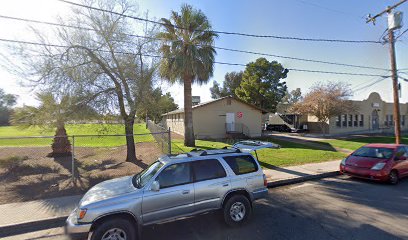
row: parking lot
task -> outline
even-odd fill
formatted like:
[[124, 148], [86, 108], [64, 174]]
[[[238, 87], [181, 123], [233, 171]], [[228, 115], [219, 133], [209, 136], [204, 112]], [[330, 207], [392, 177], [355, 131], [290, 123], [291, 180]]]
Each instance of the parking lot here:
[[[368, 182], [343, 176], [335, 178], [331, 178], [278, 188], [270, 189], [268, 198], [257, 203], [251, 220], [247, 225], [233, 229], [226, 227], [218, 213], [209, 214], [165, 224], [151, 226], [143, 228], [143, 240], [158, 239], [270, 239], [345, 239], [408, 239], [408, 210], [407, 206], [408, 196], [408, 180], [404, 180], [398, 186]], [[47, 230], [10, 237], [5, 239], [64, 239], [61, 228]]]

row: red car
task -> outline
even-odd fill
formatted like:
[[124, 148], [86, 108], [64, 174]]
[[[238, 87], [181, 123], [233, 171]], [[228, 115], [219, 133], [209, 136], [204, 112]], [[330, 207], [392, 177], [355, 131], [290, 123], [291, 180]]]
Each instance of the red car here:
[[387, 181], [396, 185], [401, 178], [408, 176], [408, 146], [400, 144], [368, 144], [358, 149], [341, 161], [340, 168], [340, 172], [351, 176], [361, 178], [385, 182]]

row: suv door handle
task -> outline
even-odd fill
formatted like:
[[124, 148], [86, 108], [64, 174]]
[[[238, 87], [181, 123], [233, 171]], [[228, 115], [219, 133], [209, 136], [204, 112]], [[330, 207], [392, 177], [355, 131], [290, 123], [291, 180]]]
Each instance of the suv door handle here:
[[190, 190], [184, 190], [183, 189], [182, 194], [189, 194], [190, 192]]
[[225, 187], [229, 186], [229, 184], [227, 183], [223, 183], [222, 186]]

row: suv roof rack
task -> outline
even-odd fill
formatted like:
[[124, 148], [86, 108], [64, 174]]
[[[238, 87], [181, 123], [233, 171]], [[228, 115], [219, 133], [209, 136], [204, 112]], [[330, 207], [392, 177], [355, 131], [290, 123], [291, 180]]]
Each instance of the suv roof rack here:
[[[241, 150], [237, 148], [233, 148], [223, 147], [225, 148], [210, 150], [202, 150], [202, 152], [197, 156], [217, 155], [219, 154], [234, 153], [241, 153]], [[222, 151], [224, 150], [230, 150], [228, 151]]]

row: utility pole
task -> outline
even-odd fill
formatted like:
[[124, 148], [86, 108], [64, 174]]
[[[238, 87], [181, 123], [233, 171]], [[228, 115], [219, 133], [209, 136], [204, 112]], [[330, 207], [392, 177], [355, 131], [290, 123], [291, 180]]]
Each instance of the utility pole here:
[[[395, 41], [394, 30], [401, 27], [402, 13], [397, 13], [393, 13], [393, 9], [394, 9], [408, 0], [402, 0], [396, 4], [377, 14], [372, 18], [369, 14], [367, 19], [367, 23], [371, 22], [375, 23], [376, 18], [381, 16], [386, 13], [388, 14], [388, 29], [389, 45], [391, 65], [391, 73], [393, 88], [393, 97], [394, 101], [393, 112], [394, 117], [395, 137], [395, 143], [400, 145], [401, 141], [401, 127], [400, 122], [401, 118], [400, 115], [399, 92], [399, 85], [398, 80], [396, 60], [395, 47]], [[398, 14], [398, 16], [394, 15]]]
[[389, 29], [388, 31], [390, 48], [391, 70], [392, 75], [393, 93], [394, 104], [393, 109], [394, 120], [395, 134], [395, 140], [396, 144], [400, 144], [401, 142], [401, 134], [400, 115], [400, 111], [398, 81], [395, 51], [395, 44], [394, 33], [393, 29]]

